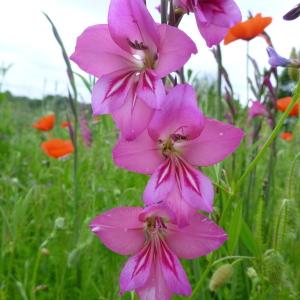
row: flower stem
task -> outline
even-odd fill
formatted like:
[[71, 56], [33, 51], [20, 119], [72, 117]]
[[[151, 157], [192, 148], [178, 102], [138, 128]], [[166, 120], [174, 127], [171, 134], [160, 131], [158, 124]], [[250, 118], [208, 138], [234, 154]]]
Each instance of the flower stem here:
[[300, 97], [300, 80], [298, 83], [292, 99], [286, 110], [281, 117], [278, 122], [276, 126], [265, 143], [257, 154], [256, 156], [248, 166], [247, 168], [238, 181], [236, 185], [234, 190], [236, 194], [238, 189], [245, 179], [252, 171], [263, 156], [267, 150], [278, 134], [283, 125], [284, 122], [287, 117]]

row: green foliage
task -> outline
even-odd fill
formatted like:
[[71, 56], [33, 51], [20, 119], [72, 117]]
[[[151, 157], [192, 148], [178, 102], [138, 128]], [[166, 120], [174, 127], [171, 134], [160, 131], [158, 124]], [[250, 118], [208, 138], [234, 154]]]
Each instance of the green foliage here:
[[[45, 136], [31, 128], [31, 124], [40, 116], [49, 111], [55, 112], [59, 120], [51, 135], [68, 138], [68, 132], [59, 126], [69, 112], [65, 97], [48, 95], [44, 100], [29, 100], [6, 93], [0, 96], [0, 235], [0, 300], [15, 299], [41, 300], [56, 299], [60, 300], [77, 299], [128, 300], [137, 298], [131, 294], [119, 295], [118, 276], [126, 258], [113, 253], [107, 249], [89, 231], [88, 224], [92, 218], [103, 211], [119, 205], [142, 205], [141, 196], [148, 178], [116, 167], [112, 162], [111, 150], [118, 136], [110, 117], [105, 116], [92, 128], [94, 142], [91, 148], [85, 148], [81, 142], [79, 148], [79, 180], [81, 224], [77, 244], [74, 244], [72, 159], [57, 161], [46, 157], [39, 146]], [[195, 291], [191, 299], [216, 299], [220, 300], [245, 299], [261, 300], [276, 299], [299, 299], [300, 283], [300, 261], [299, 256], [300, 242], [299, 205], [299, 167], [299, 160], [292, 166], [297, 153], [299, 137], [291, 144], [277, 140], [277, 162], [274, 166], [275, 181], [265, 181], [269, 168], [270, 156], [265, 154], [256, 167], [253, 185], [247, 176], [235, 194], [237, 184], [252, 158], [249, 154], [250, 128], [244, 127], [246, 112], [237, 105], [237, 126], [246, 129], [246, 138], [236, 153], [218, 165], [202, 169], [214, 182], [216, 193], [212, 218], [224, 227], [230, 238], [221, 249], [194, 261], [182, 261]], [[213, 292], [209, 291], [209, 283], [215, 271], [222, 265], [230, 266], [234, 269], [228, 281]], [[216, 108], [215, 88], [206, 86], [201, 94], [201, 107], [213, 117], [218, 109], [211, 109], [209, 102]], [[270, 133], [268, 125], [263, 123], [261, 138], [254, 147], [260, 146]], [[287, 195], [289, 177], [292, 173], [291, 198]], [[263, 194], [264, 184], [272, 185], [269, 194]], [[80, 110], [90, 110], [89, 106], [81, 104]], [[184, 299], [178, 296], [173, 299]]]

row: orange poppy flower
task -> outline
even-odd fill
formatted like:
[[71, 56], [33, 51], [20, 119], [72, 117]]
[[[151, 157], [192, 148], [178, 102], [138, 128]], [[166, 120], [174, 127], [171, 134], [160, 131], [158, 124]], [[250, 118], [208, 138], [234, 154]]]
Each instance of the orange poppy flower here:
[[74, 152], [74, 148], [71, 140], [54, 139], [41, 143], [41, 147], [45, 153], [45, 154], [49, 156], [57, 159], [62, 158]]
[[280, 136], [281, 138], [282, 139], [287, 141], [291, 141], [293, 138], [293, 134], [290, 132], [283, 132], [283, 134], [282, 132]]
[[226, 45], [236, 40], [240, 39], [248, 41], [254, 38], [263, 33], [264, 29], [272, 22], [272, 18], [270, 17], [262, 17], [260, 13], [253, 17], [251, 18], [246, 21], [238, 23], [230, 29], [224, 39], [224, 45]]
[[61, 128], [66, 128], [71, 126], [71, 122], [67, 121], [63, 121], [61, 124]]
[[41, 131], [48, 131], [53, 129], [55, 121], [56, 118], [54, 114], [49, 114], [51, 115], [48, 115], [41, 117], [38, 121], [33, 124], [32, 123], [32, 127], [37, 129]]
[[[277, 109], [280, 111], [285, 112], [285, 111], [290, 103], [292, 99], [292, 97], [288, 96], [289, 97], [284, 97], [277, 100], [276, 103]], [[298, 116], [299, 114], [299, 103], [296, 103], [293, 108], [289, 114], [289, 116]]]

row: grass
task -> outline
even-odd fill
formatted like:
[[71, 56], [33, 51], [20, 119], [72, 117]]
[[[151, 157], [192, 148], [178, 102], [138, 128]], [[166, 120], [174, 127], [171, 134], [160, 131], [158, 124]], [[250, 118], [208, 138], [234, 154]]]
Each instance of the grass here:
[[[28, 102], [16, 101], [2, 94], [0, 102], [0, 192], [1, 247], [0, 274], [0, 300], [87, 299], [95, 300], [136, 299], [133, 294], [127, 293], [121, 297], [118, 293], [118, 275], [126, 259], [106, 249], [90, 231], [88, 225], [92, 218], [102, 212], [116, 206], [142, 205], [141, 198], [148, 177], [117, 168], [111, 160], [111, 150], [117, 138], [117, 134], [109, 117], [104, 117], [97, 125], [92, 125], [93, 143], [91, 148], [85, 148], [79, 139], [79, 214], [80, 226], [78, 243], [74, 244], [74, 219], [72, 158], [62, 161], [47, 158], [38, 146], [45, 137], [30, 127], [33, 121], [48, 110], [54, 110], [60, 122], [65, 119], [64, 111], [49, 103], [32, 108]], [[300, 299], [300, 217], [300, 196], [299, 121], [295, 128], [295, 139], [291, 143], [276, 139], [276, 156], [268, 149], [259, 162], [241, 184], [237, 193], [233, 193], [241, 177], [252, 159], [252, 154], [259, 150], [271, 132], [265, 120], [260, 138], [256, 144], [251, 145], [252, 124], [247, 124], [245, 111], [241, 107], [237, 125], [246, 131], [246, 138], [236, 153], [222, 163], [203, 170], [215, 183], [216, 196], [214, 201], [215, 211], [209, 216], [226, 230], [230, 238], [221, 249], [207, 256], [191, 261], [182, 261], [194, 290], [192, 299], [242, 299]], [[232, 263], [233, 273], [224, 285], [213, 293], [208, 288], [209, 282], [215, 270], [226, 263]], [[51, 135], [57, 137], [68, 137], [68, 133], [57, 125]], [[208, 102], [216, 103], [216, 98], [213, 94], [200, 104], [205, 111], [209, 107]], [[208, 111], [210, 116], [216, 115], [217, 111]]]

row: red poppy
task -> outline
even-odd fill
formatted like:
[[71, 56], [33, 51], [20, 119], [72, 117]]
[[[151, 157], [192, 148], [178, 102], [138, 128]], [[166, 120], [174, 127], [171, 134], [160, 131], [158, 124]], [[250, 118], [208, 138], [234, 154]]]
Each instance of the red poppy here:
[[48, 131], [53, 129], [55, 121], [56, 118], [54, 114], [49, 114], [51, 115], [48, 115], [41, 117], [38, 121], [33, 124], [32, 123], [32, 127], [37, 129], [41, 131]]
[[[289, 97], [285, 97], [278, 99], [277, 98], [276, 105], [278, 110], [282, 112], [285, 112], [292, 99], [292, 97], [288, 96]], [[289, 116], [298, 116], [299, 114], [299, 103], [296, 103], [293, 108], [289, 114]]]
[[71, 140], [53, 139], [42, 143], [41, 147], [47, 156], [58, 159], [66, 156], [74, 152], [74, 148]]
[[63, 121], [61, 124], [61, 128], [66, 128], [71, 126], [71, 122], [67, 121]]
[[249, 41], [254, 38], [263, 33], [263, 32], [268, 25], [272, 22], [272, 18], [270, 17], [262, 17], [260, 13], [253, 17], [251, 18], [246, 21], [238, 23], [230, 29], [224, 39], [224, 45], [226, 45], [236, 40], [240, 39], [244, 40]]
[[283, 134], [282, 132], [280, 136], [281, 138], [282, 139], [287, 141], [291, 141], [293, 138], [293, 134], [290, 132], [283, 132]]

